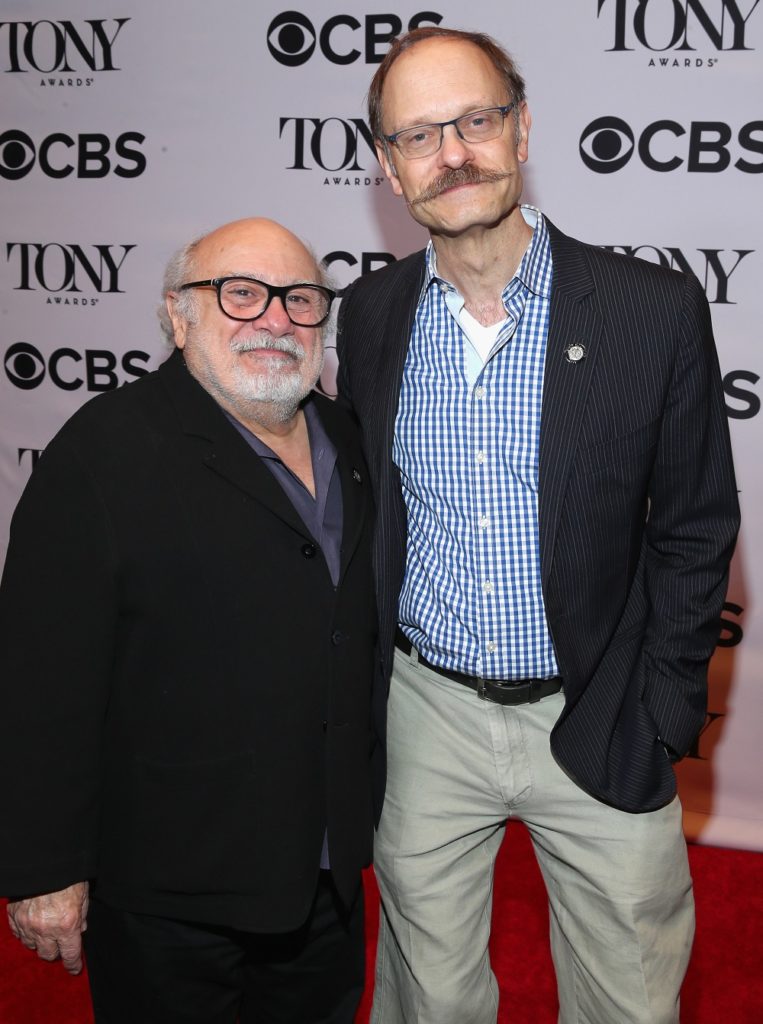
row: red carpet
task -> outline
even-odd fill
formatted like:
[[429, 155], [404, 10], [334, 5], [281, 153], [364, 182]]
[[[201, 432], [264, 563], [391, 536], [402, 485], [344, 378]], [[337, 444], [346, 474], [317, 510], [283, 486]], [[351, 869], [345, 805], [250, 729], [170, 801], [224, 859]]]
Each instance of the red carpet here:
[[[763, 918], [763, 856], [757, 853], [691, 846], [690, 855], [697, 906], [697, 939], [682, 997], [682, 1024], [756, 1024], [763, 1020], [763, 946], [760, 923]], [[524, 827], [511, 825], [499, 859], [495, 890], [493, 963], [501, 988], [501, 1024], [556, 1024], [556, 996], [547, 938], [547, 917], [543, 887]], [[4, 919], [0, 924], [0, 1024], [92, 1024], [84, 977], [69, 979], [59, 965], [43, 964], [12, 939]], [[356, 1024], [367, 1024], [372, 978], [372, 957], [377, 918], [375, 883], [370, 872], [367, 877], [369, 946], [368, 989]]]

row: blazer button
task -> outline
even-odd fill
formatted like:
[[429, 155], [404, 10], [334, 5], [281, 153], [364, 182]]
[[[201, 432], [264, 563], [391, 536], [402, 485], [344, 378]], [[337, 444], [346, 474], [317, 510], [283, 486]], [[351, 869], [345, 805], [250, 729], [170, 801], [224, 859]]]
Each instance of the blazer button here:
[[301, 548], [301, 552], [305, 558], [309, 559], [314, 558], [317, 552], [317, 549], [315, 545], [311, 543], [305, 543]]
[[344, 634], [340, 630], [335, 630], [331, 636], [331, 642], [334, 646], [338, 646], [346, 639]]

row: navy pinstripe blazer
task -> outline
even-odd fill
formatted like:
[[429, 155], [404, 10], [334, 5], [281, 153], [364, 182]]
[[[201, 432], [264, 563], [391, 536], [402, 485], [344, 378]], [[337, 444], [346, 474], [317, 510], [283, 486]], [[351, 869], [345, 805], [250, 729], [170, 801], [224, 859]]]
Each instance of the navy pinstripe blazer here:
[[[564, 682], [565, 708], [550, 736], [554, 758], [581, 787], [603, 801], [630, 812], [648, 811], [671, 801], [676, 780], [665, 747], [683, 756], [704, 722], [707, 664], [717, 640], [730, 559], [738, 527], [738, 505], [722, 388], [707, 302], [697, 279], [575, 241], [549, 223], [553, 260], [553, 283], [543, 396], [539, 475], [539, 520], [542, 584], [549, 624]], [[398, 472], [391, 457], [397, 402], [410, 333], [425, 273], [424, 253], [420, 252], [354, 282], [342, 301], [338, 329], [340, 400], [353, 409], [359, 421], [377, 505], [374, 563], [380, 621], [381, 685], [376, 687], [376, 734], [384, 738], [384, 702], [392, 660], [398, 596], [404, 570], [407, 521]], [[585, 347], [584, 359], [570, 362], [565, 351], [575, 342]]]

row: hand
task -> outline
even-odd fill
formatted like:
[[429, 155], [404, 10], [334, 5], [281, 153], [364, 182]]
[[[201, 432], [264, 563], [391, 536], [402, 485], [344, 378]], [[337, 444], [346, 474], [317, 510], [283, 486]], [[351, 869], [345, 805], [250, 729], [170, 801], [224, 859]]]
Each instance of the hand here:
[[8, 902], [7, 911], [11, 931], [28, 949], [35, 950], [41, 959], [52, 961], [60, 956], [64, 967], [71, 974], [76, 975], [82, 970], [81, 935], [87, 928], [88, 894], [88, 881], [74, 884], [60, 891]]

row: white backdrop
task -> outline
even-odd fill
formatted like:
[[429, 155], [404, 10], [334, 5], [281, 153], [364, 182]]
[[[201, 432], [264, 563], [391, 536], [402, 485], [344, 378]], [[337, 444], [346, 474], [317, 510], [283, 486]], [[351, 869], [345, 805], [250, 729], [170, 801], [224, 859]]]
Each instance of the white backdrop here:
[[[179, 244], [227, 220], [249, 215], [270, 215], [313, 243], [342, 287], [360, 273], [422, 246], [425, 238], [391, 194], [369, 145], [363, 97], [393, 33], [422, 22], [490, 32], [514, 54], [525, 74], [534, 121], [525, 195], [569, 234], [698, 274], [711, 303], [726, 392], [744, 520], [719, 649], [713, 658], [708, 723], [695, 748], [679, 768], [687, 834], [704, 842], [763, 849], [763, 799], [760, 792], [763, 616], [758, 598], [763, 576], [763, 531], [757, 512], [763, 498], [760, 458], [760, 288], [763, 241], [763, 5], [757, 0], [475, 0], [378, 1], [310, 0], [289, 11], [287, 4], [247, 0], [119, 0], [108, 5], [91, 0], [5, 0], [0, 25], [0, 226], [0, 336], [4, 369], [0, 376], [0, 560], [4, 554], [10, 516], [37, 454], [77, 406], [101, 390], [124, 383], [166, 357], [154, 316], [164, 262]], [[330, 359], [323, 381], [330, 392], [334, 364]]]

